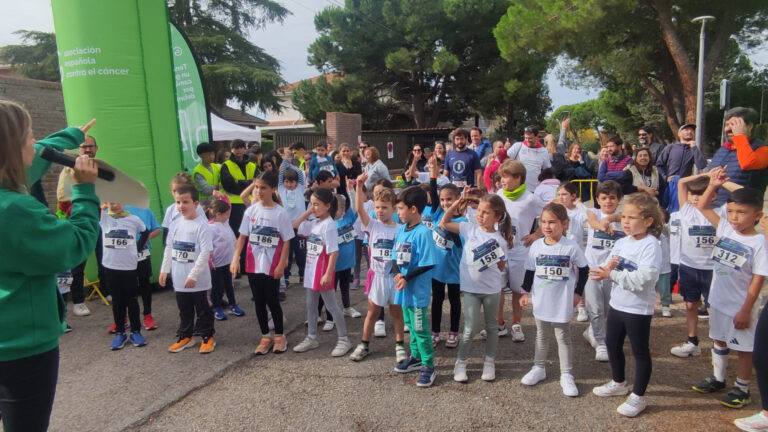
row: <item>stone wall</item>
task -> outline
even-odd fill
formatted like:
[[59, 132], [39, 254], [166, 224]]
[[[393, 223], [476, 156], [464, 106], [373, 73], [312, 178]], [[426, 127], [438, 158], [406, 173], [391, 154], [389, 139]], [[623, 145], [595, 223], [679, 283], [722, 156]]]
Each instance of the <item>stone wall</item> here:
[[[36, 138], [41, 138], [67, 127], [66, 117], [61, 87], [60, 83], [5, 76], [0, 76], [0, 100], [10, 100], [20, 103], [26, 107], [32, 118], [32, 125]], [[55, 211], [56, 199], [55, 191], [61, 166], [53, 165], [51, 169], [43, 179], [43, 186], [50, 209]]]

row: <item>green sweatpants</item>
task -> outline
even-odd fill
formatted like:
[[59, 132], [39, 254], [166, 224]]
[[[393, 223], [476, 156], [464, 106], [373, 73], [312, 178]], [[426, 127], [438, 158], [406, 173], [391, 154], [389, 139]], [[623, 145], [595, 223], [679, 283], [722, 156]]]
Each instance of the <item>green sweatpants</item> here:
[[422, 365], [434, 368], [434, 350], [432, 345], [427, 312], [428, 307], [403, 307], [405, 325], [410, 329], [410, 346], [411, 356], [422, 361]]

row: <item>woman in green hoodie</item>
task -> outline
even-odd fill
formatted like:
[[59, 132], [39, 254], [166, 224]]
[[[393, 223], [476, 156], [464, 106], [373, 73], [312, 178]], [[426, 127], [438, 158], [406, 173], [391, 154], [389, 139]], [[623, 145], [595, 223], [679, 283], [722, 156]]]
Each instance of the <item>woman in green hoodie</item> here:
[[24, 108], [13, 102], [0, 100], [0, 216], [3, 222], [0, 232], [0, 364], [0, 411], [5, 432], [47, 430], [56, 387], [59, 359], [58, 340], [65, 328], [64, 318], [66, 306], [57, 290], [56, 275], [73, 267], [84, 260], [93, 251], [98, 235], [98, 202], [93, 183], [97, 174], [96, 164], [86, 156], [80, 156], [75, 165], [71, 219], [61, 221], [27, 192], [27, 186], [39, 180], [51, 165], [37, 156], [44, 146], [59, 150], [76, 148], [84, 139], [84, 134], [94, 121], [81, 128], [70, 127], [35, 143], [30, 116]]

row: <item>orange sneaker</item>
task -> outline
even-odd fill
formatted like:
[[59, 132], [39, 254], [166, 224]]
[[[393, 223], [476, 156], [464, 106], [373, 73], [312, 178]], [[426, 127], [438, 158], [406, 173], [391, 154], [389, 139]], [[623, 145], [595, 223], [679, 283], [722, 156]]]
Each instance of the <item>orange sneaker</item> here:
[[254, 351], [254, 354], [259, 355], [263, 355], [267, 354], [272, 346], [273, 342], [272, 338], [264, 336], [261, 340], [259, 344]]
[[287, 349], [287, 340], [285, 336], [283, 335], [276, 335], [274, 341], [274, 343], [272, 352], [276, 354], [284, 353]]
[[215, 346], [215, 342], [213, 337], [212, 336], [207, 338], [203, 338], [203, 340], [201, 344], [199, 352], [203, 354], [213, 352]]
[[185, 338], [181, 338], [175, 343], [169, 347], [168, 351], [175, 353], [179, 352], [187, 348], [195, 345], [195, 340], [189, 337]]

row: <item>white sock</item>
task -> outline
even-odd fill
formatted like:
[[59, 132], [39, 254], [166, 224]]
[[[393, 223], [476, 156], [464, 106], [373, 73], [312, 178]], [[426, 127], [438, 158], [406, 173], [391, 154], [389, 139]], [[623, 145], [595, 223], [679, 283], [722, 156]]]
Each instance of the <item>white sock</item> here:
[[750, 380], [744, 380], [737, 378], [735, 382], [735, 387], [739, 388], [741, 390], [746, 393], [749, 393], [749, 388]]
[[729, 350], [726, 346], [721, 347], [714, 343], [712, 351], [712, 356], [713, 374], [716, 380], [721, 382], [725, 382], [726, 371], [728, 362]]
[[340, 341], [349, 342], [349, 338], [346, 336], [342, 336], [344, 337], [338, 337], [339, 342]]

